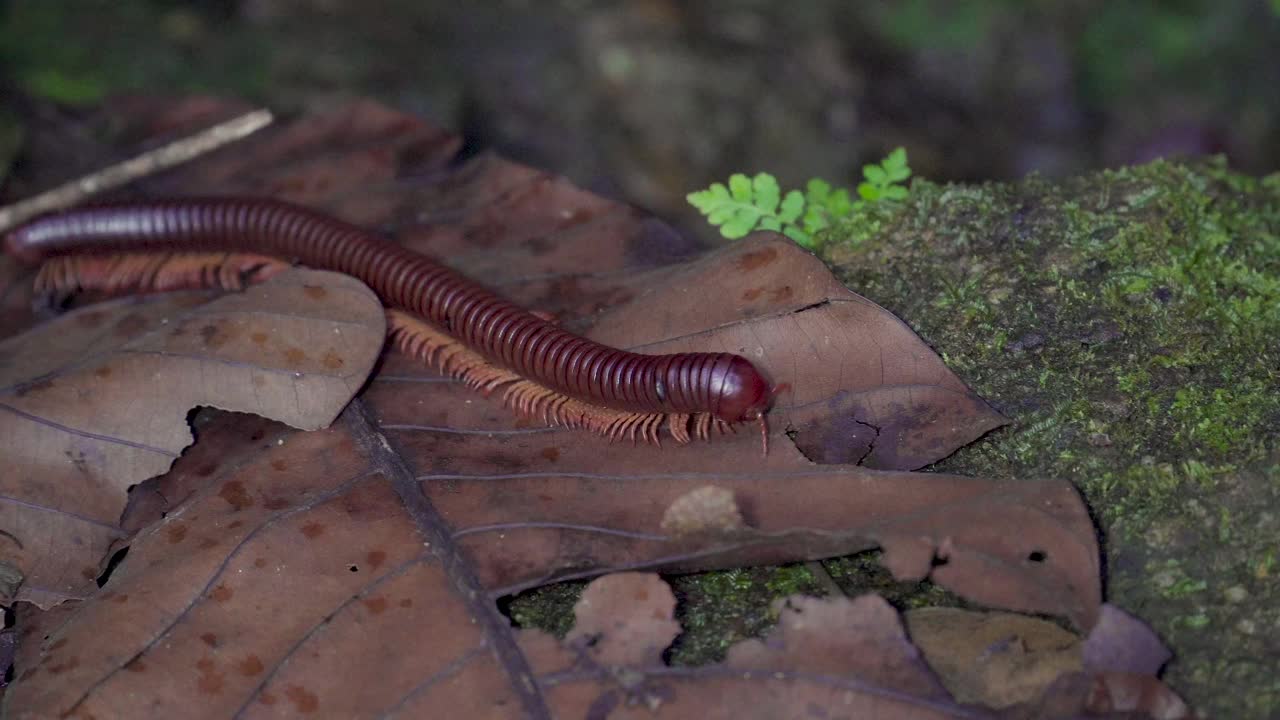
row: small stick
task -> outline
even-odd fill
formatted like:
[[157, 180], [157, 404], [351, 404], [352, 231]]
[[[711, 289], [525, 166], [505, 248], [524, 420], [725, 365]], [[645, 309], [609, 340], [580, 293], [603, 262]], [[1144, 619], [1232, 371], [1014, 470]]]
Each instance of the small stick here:
[[816, 583], [822, 587], [826, 595], [835, 597], [846, 596], [845, 592], [826, 569], [822, 562], [817, 560], [804, 562], [804, 566], [809, 570]]
[[98, 171], [68, 182], [35, 196], [0, 209], [0, 233], [44, 213], [78, 205], [91, 196], [186, 162], [251, 134], [271, 123], [274, 118], [270, 110], [260, 109], [245, 114]]

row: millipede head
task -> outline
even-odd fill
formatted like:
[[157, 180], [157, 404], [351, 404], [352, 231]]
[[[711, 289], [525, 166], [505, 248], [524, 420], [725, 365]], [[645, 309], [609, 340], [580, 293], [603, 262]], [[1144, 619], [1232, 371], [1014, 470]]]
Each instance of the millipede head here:
[[731, 424], [757, 420], [767, 412], [773, 400], [774, 395], [770, 385], [752, 363], [742, 357], [733, 355], [722, 370], [718, 368], [720, 379], [719, 391], [715, 403], [714, 415], [718, 420]]

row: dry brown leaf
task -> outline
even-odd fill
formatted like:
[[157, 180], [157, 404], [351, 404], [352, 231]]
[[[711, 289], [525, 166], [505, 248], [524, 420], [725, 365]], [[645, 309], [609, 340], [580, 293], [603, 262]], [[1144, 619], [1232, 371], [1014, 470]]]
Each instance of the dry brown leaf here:
[[1151, 628], [1133, 616], [1110, 604], [1103, 604], [1098, 621], [1092, 628], [1082, 647], [1083, 662], [1086, 669], [1094, 673], [1126, 673], [1142, 675], [1156, 675], [1173, 656]]
[[905, 613], [904, 619], [913, 643], [921, 649], [930, 666], [957, 700], [998, 708], [1034, 701], [1062, 674], [1082, 671], [1080, 638], [1045, 620], [1008, 613], [985, 613], [953, 608], [921, 608]]
[[670, 588], [655, 575], [640, 573], [621, 573], [607, 576], [608, 580], [593, 582], [587, 586], [574, 608], [576, 622], [565, 641], [593, 662], [605, 665], [656, 665], [661, 663], [663, 652], [680, 633], [680, 626], [674, 619], [676, 599]]
[[[279, 542], [294, 547], [294, 564], [312, 567], [358, 561], [360, 573], [317, 574], [312, 599], [285, 613], [262, 581], [217, 584], [169, 617], [147, 597], [107, 595], [67, 618], [65, 607], [49, 615], [58, 621], [30, 624], [43, 629], [42, 654], [27, 658], [7, 704], [12, 718], [65, 716], [198, 717], [309, 715], [340, 717], [588, 717], [609, 709], [609, 717], [771, 718], [793, 716], [799, 707], [859, 716], [879, 712], [898, 718], [981, 718], [989, 713], [952, 702], [906, 638], [893, 610], [878, 597], [825, 600], [793, 598], [769, 639], [734, 646], [725, 665], [688, 668], [664, 666], [659, 655], [676, 633], [670, 589], [655, 576], [632, 573], [603, 577], [588, 588], [578, 609], [578, 626], [564, 645], [537, 631], [513, 632], [487, 622], [485, 609], [443, 589], [439, 560], [411, 545], [371, 563], [365, 557], [399, 533], [397, 519], [371, 520], [369, 542], [342, 549], [355, 535], [326, 539], [323, 532], [299, 543], [318, 516], [358, 501], [375, 514], [388, 482], [351, 483], [330, 510], [323, 503], [280, 510], [279, 520], [239, 541], [246, 548], [239, 573], [268, 577], [279, 569], [249, 558]], [[247, 630], [229, 622], [233, 607], [280, 620]], [[416, 632], [403, 632], [404, 622], [413, 621]]]
[[[420, 712], [415, 707], [457, 707], [490, 713], [489, 697], [505, 698], [511, 712], [527, 703], [557, 705], [570, 688], [527, 694], [542, 656], [567, 652], [516, 648], [507, 624], [497, 611], [487, 575], [507, 562], [520, 562], [531, 529], [562, 544], [557, 561], [578, 560], [580, 570], [606, 570], [589, 528], [528, 523], [523, 527], [482, 529], [493, 542], [471, 543], [477, 529], [454, 514], [458, 505], [437, 500], [448, 494], [482, 503], [502, 499], [504, 482], [477, 493], [473, 484], [421, 483], [355, 403], [341, 424], [306, 434], [225, 414], [200, 427], [201, 440], [153, 490], [173, 502], [162, 519], [142, 530], [102, 592], [79, 603], [19, 658], [8, 707], [42, 714], [153, 717], [190, 714], [194, 702], [208, 718], [283, 710], [349, 716]], [[783, 558], [809, 547], [835, 547], [841, 534], [798, 529], [774, 537], [714, 538], [700, 546], [661, 539], [661, 507], [655, 507], [650, 525], [619, 539], [687, 548], [685, 562], [762, 547]], [[632, 604], [635, 592], [595, 603], [596, 621], [585, 625], [585, 635], [607, 634], [620, 625], [628, 631], [614, 660], [654, 656], [673, 634], [663, 615], [673, 603], [650, 593], [654, 606], [635, 619], [613, 618], [602, 607]], [[751, 653], [770, 653], [766, 646], [735, 657], [748, 670], [700, 670], [666, 679], [729, 691], [784, 671], [799, 676], [816, 671], [807, 665], [750, 664]], [[761, 705], [776, 710], [790, 702], [844, 702], [845, 695], [827, 687], [816, 701], [800, 689], [789, 689]], [[807, 500], [777, 483], [778, 487], [776, 510], [802, 516]], [[851, 646], [824, 653], [804, 645], [804, 661], [841, 662], [840, 657], [865, 655]], [[603, 547], [623, 558], [619, 565], [669, 565], [670, 559], [628, 555], [626, 547]], [[601, 512], [619, 512], [618, 501], [599, 497], [581, 504]], [[838, 614], [814, 624], [822, 636], [843, 622]], [[648, 626], [663, 634], [662, 642], [643, 640]], [[883, 641], [905, 644], [896, 629]], [[604, 653], [617, 644], [596, 642]], [[884, 629], [884, 617], [867, 624]], [[579, 492], [600, 494], [600, 485]]]
[[78, 310], [0, 343], [0, 452], [7, 468], [0, 480], [0, 510], [3, 514], [0, 563], [21, 572], [23, 582], [2, 600], [28, 600], [46, 607], [90, 592], [109, 545], [126, 534], [119, 525], [128, 487], [165, 471], [191, 439], [185, 416], [196, 405], [253, 412], [308, 430], [328, 425], [362, 385], [381, 347], [384, 320], [378, 300], [360, 282], [340, 274], [295, 270], [241, 294], [218, 297], [195, 293], [138, 299], [123, 299]]

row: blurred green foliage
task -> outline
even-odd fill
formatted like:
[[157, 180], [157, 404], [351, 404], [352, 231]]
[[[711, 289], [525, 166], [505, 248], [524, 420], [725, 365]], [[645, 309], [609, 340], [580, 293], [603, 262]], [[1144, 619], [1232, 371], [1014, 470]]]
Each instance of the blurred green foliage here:
[[[971, 52], [985, 45], [994, 45], [1013, 28], [1052, 27], [1064, 39], [1075, 62], [1081, 90], [1092, 100], [1106, 102], [1156, 86], [1182, 87], [1211, 94], [1231, 92], [1225, 81], [1261, 49], [1257, 44], [1267, 42], [1265, 33], [1256, 33], [1251, 27], [1262, 4], [1245, 0], [1224, 4], [1206, 0], [1132, 0], [1126, 3], [1095, 0], [1063, 4], [1049, 0], [906, 0], [876, 6], [869, 12], [877, 24], [878, 33], [899, 49], [910, 51], [943, 49]], [[1268, 0], [1273, 17], [1280, 14], [1280, 0]]]
[[267, 40], [249, 28], [237, 25], [236, 32], [220, 32], [226, 18], [205, 8], [207, 4], [167, 2], [160, 0], [78, 0], [74, 2], [34, 1], [0, 3], [0, 66], [26, 92], [68, 104], [89, 104], [112, 92], [158, 90], [174, 92], [229, 91], [261, 99], [268, 94], [263, 50]]

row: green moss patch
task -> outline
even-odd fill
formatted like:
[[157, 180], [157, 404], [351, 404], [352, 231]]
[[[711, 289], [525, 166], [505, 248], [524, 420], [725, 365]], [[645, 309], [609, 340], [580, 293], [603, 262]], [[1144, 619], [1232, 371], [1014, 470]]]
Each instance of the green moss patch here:
[[964, 449], [933, 469], [1007, 478], [1059, 477], [1076, 482], [1098, 518], [1108, 562], [1109, 599], [1151, 621], [1178, 654], [1168, 679], [1199, 706], [1223, 717], [1266, 717], [1280, 709], [1280, 685], [1266, 664], [1280, 638], [1280, 600], [1274, 564], [1280, 549], [1280, 450], [1280, 175], [1260, 180], [1232, 174], [1220, 160], [1193, 165], [1162, 162], [1055, 183], [1034, 178], [1009, 185], [953, 186], [916, 182], [908, 205], [887, 216], [854, 217], [825, 237], [829, 257], [850, 287], [892, 310], [916, 329], [973, 388], [1014, 421], [1014, 425]]

